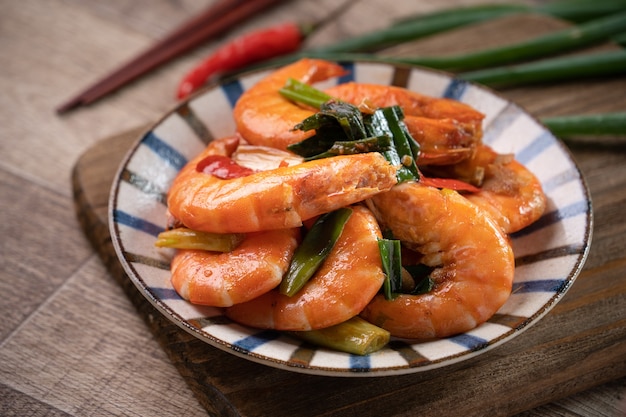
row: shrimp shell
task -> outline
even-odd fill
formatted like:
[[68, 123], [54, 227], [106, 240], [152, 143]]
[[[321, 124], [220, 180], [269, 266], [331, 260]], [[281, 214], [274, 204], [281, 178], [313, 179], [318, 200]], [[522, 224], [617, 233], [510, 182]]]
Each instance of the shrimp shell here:
[[421, 165], [438, 164], [452, 164], [467, 158], [471, 156], [474, 148], [481, 142], [483, 133], [482, 126], [484, 115], [470, 106], [455, 100], [444, 98], [437, 98], [417, 93], [401, 87], [352, 82], [332, 86], [325, 90], [327, 94], [355, 105], [365, 103], [375, 107], [386, 107], [396, 105], [400, 106], [405, 114], [405, 123], [410, 133], [421, 145], [421, 155], [417, 163]]
[[490, 213], [505, 233], [514, 233], [528, 226], [538, 220], [545, 211], [547, 200], [541, 184], [537, 177], [523, 165], [514, 159], [498, 163], [499, 155], [488, 146], [484, 145], [479, 148], [476, 158], [482, 166], [486, 168], [485, 179], [480, 192], [467, 194], [468, 199]]
[[[324, 91], [333, 97], [358, 105], [365, 102], [376, 107], [401, 106], [405, 113], [405, 123], [410, 133], [421, 144], [421, 154], [417, 164], [425, 165], [454, 163], [470, 157], [474, 148], [482, 139], [482, 123], [484, 115], [464, 103], [444, 98], [437, 98], [419, 94], [400, 87], [350, 82], [328, 88]], [[330, 61], [305, 58], [275, 71], [243, 93], [235, 105], [233, 112], [238, 132], [244, 139], [252, 144], [272, 147], [284, 150], [291, 144], [297, 143], [314, 134], [312, 131], [306, 132], [293, 129], [298, 123], [315, 113], [314, 109], [296, 104], [282, 96], [279, 92], [290, 77], [306, 83], [312, 83], [342, 75], [346, 72], [344, 68]]]
[[172, 216], [190, 229], [215, 233], [244, 233], [298, 227], [306, 220], [348, 205], [362, 201], [382, 191], [388, 190], [397, 183], [396, 174], [397, 168], [390, 165], [380, 153], [370, 153], [332, 157], [255, 173], [247, 176], [231, 179], [222, 179], [196, 170], [196, 164], [207, 156], [218, 154], [230, 156], [239, 144], [237, 136], [212, 142], [204, 151], [185, 166], [175, 179], [168, 193], [168, 208]]
[[457, 164], [447, 167], [431, 168], [435, 174], [462, 179], [468, 182], [475, 182], [479, 187], [479, 192], [463, 194], [466, 198], [490, 214], [506, 234], [513, 233], [526, 227], [538, 220], [545, 211], [547, 200], [541, 184], [537, 177], [522, 164], [515, 160], [513, 155], [500, 155], [487, 145], [480, 144], [472, 157]]
[[392, 300], [386, 300], [383, 295], [377, 295], [360, 314], [363, 318], [387, 330], [394, 336], [398, 337], [424, 340], [445, 337], [471, 330], [488, 319], [503, 305], [510, 295], [514, 274], [514, 255], [508, 240], [490, 216], [456, 192], [449, 190], [441, 190], [416, 183], [404, 183], [371, 199], [376, 215], [386, 228], [411, 249], [420, 253], [422, 263], [435, 268], [430, 276], [434, 281], [434, 289], [420, 296], [403, 294]]
[[300, 238], [299, 228], [252, 233], [247, 235], [241, 244], [231, 252], [223, 253], [198, 250], [178, 250], [171, 263], [171, 282], [177, 292], [185, 299], [195, 304], [224, 307], [247, 301], [269, 291], [281, 283], [282, 277], [287, 270]]
[[251, 144], [269, 146], [279, 149], [286, 149], [289, 144], [298, 142], [312, 135], [314, 133], [293, 130], [294, 126], [315, 112], [311, 109], [300, 107], [282, 96], [279, 91], [290, 77], [309, 84], [345, 74], [346, 70], [338, 64], [323, 60], [306, 58], [281, 68], [273, 72], [242, 94], [235, 105], [233, 112], [237, 130], [242, 137]]
[[225, 312], [228, 317], [242, 324], [258, 328], [270, 328], [279, 330], [302, 331], [329, 327], [347, 320], [357, 315], [375, 295], [381, 287], [384, 277], [377, 240], [381, 235], [379, 227], [372, 213], [365, 206], [353, 206], [353, 212], [347, 222], [339, 239], [318, 271], [297, 294], [291, 297], [282, 294], [277, 290], [273, 290], [251, 301], [229, 307]]

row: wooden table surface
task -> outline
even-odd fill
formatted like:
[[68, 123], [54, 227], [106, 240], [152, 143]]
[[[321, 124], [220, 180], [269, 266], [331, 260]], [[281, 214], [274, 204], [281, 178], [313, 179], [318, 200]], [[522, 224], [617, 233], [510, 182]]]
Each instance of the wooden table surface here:
[[[200, 416], [208, 414], [117, 282], [112, 277], [82, 231], [75, 212], [71, 183], [72, 170], [82, 155], [104, 139], [149, 124], [174, 105], [174, 92], [179, 77], [216, 45], [205, 45], [96, 104], [60, 117], [53, 110], [73, 94], [151, 44], [181, 22], [206, 6], [209, 1], [123, 0], [102, 1], [93, 0], [4, 0], [0, 21], [0, 192], [1, 234], [0, 305], [0, 415], [42, 415], [53, 416], [118, 415], [149, 416]], [[595, 208], [594, 242], [583, 274], [597, 279], [591, 284], [602, 298], [603, 277], [611, 278], [613, 287], [624, 290], [626, 277], [626, 219], [622, 212], [626, 197], [626, 153], [623, 147], [572, 146], [572, 152], [588, 181]], [[501, 92], [538, 116], [626, 110], [626, 77], [510, 90]], [[322, 44], [383, 26], [403, 15], [478, 1], [448, 0], [436, 2], [361, 0], [309, 40], [313, 44]], [[557, 389], [549, 395], [555, 401], [521, 412], [525, 416], [619, 416], [625, 414], [626, 379], [623, 375], [578, 393], [568, 384], [567, 397]], [[320, 17], [335, 6], [335, 0], [305, 1], [292, 1], [233, 29], [229, 37], [276, 21]], [[612, 345], [617, 351], [615, 367], [623, 370], [626, 352], [623, 336]], [[615, 313], [623, 321], [626, 311]], [[573, 90], [580, 99], [570, 99]]]

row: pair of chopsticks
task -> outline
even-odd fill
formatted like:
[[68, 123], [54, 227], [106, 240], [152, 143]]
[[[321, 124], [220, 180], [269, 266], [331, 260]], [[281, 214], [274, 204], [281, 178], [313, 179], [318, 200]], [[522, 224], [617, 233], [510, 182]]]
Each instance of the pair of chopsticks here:
[[206, 41], [224, 34], [236, 25], [262, 11], [278, 4], [286, 0], [219, 0], [196, 17], [191, 19], [173, 31], [163, 39], [139, 55], [63, 104], [56, 109], [57, 113], [62, 114], [78, 107], [92, 103], [125, 85], [131, 81]]

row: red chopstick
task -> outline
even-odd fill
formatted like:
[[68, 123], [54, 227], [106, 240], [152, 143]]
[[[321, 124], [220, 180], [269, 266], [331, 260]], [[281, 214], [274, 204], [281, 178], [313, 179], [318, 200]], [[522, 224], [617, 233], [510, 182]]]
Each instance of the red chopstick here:
[[272, 6], [276, 5], [285, 0], [220, 0], [196, 17], [186, 22], [163, 39], [150, 48], [63, 104], [56, 109], [57, 113], [61, 114], [81, 106], [90, 104], [107, 95], [160, 65], [174, 58], [207, 40], [221, 35], [239, 23]]

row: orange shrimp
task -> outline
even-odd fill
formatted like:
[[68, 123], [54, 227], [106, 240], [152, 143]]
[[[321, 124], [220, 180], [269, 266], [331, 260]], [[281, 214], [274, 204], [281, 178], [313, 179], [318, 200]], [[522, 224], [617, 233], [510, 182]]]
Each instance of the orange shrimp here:
[[386, 300], [383, 295], [377, 295], [360, 314], [363, 318], [387, 330], [393, 335], [398, 337], [424, 340], [445, 337], [471, 330], [491, 317], [504, 303], [510, 295], [514, 272], [514, 256], [508, 240], [490, 216], [453, 190], [441, 190], [416, 183], [404, 183], [396, 186], [389, 191], [373, 197], [370, 202], [383, 228], [387, 228], [410, 249], [420, 252], [422, 264], [435, 268], [430, 276], [434, 283], [434, 288], [426, 294], [416, 295], [403, 294], [392, 300]]
[[421, 154], [418, 161], [418, 165], [445, 164], [452, 164], [467, 158], [471, 156], [476, 145], [480, 143], [482, 138], [482, 123], [484, 115], [471, 107], [458, 101], [444, 98], [436, 98], [420, 94], [401, 87], [351, 82], [331, 87], [325, 90], [327, 94], [344, 101], [357, 105], [364, 103], [377, 107], [384, 107], [399, 105], [405, 113], [405, 123], [408, 130], [421, 147]]
[[199, 155], [188, 163], [175, 178], [168, 193], [168, 209], [172, 216], [190, 229], [215, 233], [247, 233], [268, 230], [300, 227], [303, 221], [324, 213], [361, 201], [390, 188], [397, 182], [396, 175], [397, 168], [389, 164], [380, 153], [373, 153], [339, 156], [258, 172], [234, 179], [223, 179], [197, 171], [197, 164], [210, 155], [232, 155], [240, 142], [236, 136], [213, 142]]
[[230, 252], [224, 253], [199, 250], [178, 250], [171, 263], [171, 282], [180, 296], [192, 303], [218, 307], [226, 307], [247, 301], [269, 291], [280, 284], [283, 275], [289, 267], [291, 259], [299, 241], [299, 228], [252, 233], [247, 235], [239, 246]]
[[357, 315], [378, 292], [384, 279], [377, 240], [381, 236], [380, 229], [372, 213], [365, 206], [352, 206], [353, 211], [339, 239], [320, 268], [298, 293], [291, 297], [282, 294], [277, 290], [273, 290], [251, 301], [229, 307], [225, 312], [231, 319], [242, 324], [259, 328], [270, 328], [280, 330], [303, 331], [328, 327], [347, 320]]
[[275, 71], [243, 93], [237, 102], [233, 110], [237, 130], [245, 140], [254, 145], [260, 145], [269, 146], [280, 149], [286, 149], [287, 145], [298, 142], [312, 135], [312, 132], [293, 131], [294, 126], [315, 112], [297, 105], [282, 96], [279, 91], [285, 84], [290, 77], [306, 83], [312, 83], [343, 75], [346, 71], [343, 67], [328, 61], [316, 59], [303, 59]]
[[471, 158], [449, 167], [443, 167], [437, 171], [440, 175], [456, 177], [479, 186], [479, 192], [464, 194], [468, 199], [489, 213], [500, 226], [504, 232], [508, 234], [521, 230], [534, 222], [544, 213], [546, 206], [546, 198], [540, 182], [534, 174], [510, 155], [500, 155], [487, 145], [481, 144]]
[[[480, 142], [482, 135], [482, 122], [484, 115], [469, 106], [454, 100], [431, 97], [412, 92], [405, 88], [352, 82], [334, 86], [324, 91], [331, 96], [358, 105], [365, 101], [377, 107], [400, 105], [406, 114], [405, 123], [409, 131], [421, 145], [419, 164], [451, 164], [469, 157], [475, 145]], [[242, 94], [235, 106], [233, 113], [238, 131], [244, 139], [252, 144], [268, 146], [285, 150], [287, 146], [311, 136], [314, 132], [305, 132], [292, 129], [300, 122], [315, 113], [313, 109], [300, 106], [281, 96], [279, 91], [290, 77], [308, 83], [312, 83], [341, 75], [346, 72], [341, 66], [328, 61], [316, 59], [303, 59], [272, 73]]]

